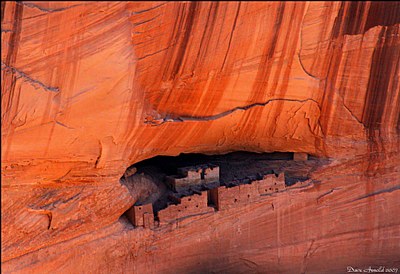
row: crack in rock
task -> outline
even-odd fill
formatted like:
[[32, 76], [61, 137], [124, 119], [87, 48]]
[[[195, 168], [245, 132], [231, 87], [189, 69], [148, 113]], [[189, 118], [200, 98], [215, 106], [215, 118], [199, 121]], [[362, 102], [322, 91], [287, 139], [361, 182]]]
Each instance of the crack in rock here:
[[144, 10], [136, 11], [131, 12], [131, 15], [139, 14], [144, 13], [158, 8], [162, 6], [163, 6], [169, 2], [165, 2], [163, 3], [162, 3], [158, 5]]
[[55, 123], [59, 125], [68, 129], [74, 129], [76, 128], [70, 127], [68, 126], [56, 120], [55, 119]]
[[308, 7], [306, 11], [301, 24], [299, 35], [300, 45], [299, 50], [297, 56], [298, 54], [298, 59], [301, 67], [303, 71], [304, 72], [309, 76], [317, 80], [321, 81], [322, 79], [319, 78], [313, 75], [305, 69], [304, 64], [303, 64], [301, 59], [302, 45], [303, 44], [302, 40], [302, 36], [304, 24], [305, 15], [306, 15], [308, 11]]
[[49, 231], [52, 227], [53, 216], [53, 212], [51, 210], [47, 210], [39, 209], [28, 208], [28, 211], [33, 213], [35, 214], [46, 215], [48, 219], [47, 231], [48, 229]]
[[155, 20], [156, 18], [160, 17], [161, 14], [159, 14], [154, 17], [150, 19], [139, 22], [133, 24], [133, 27], [136, 27], [150, 22]]
[[349, 202], [353, 202], [364, 199], [369, 198], [373, 196], [382, 194], [387, 193], [389, 193], [400, 190], [400, 185], [399, 185], [392, 187], [388, 189], [385, 189], [370, 193], [363, 196], [357, 198]]
[[341, 98], [343, 107], [347, 110], [354, 119], [365, 128], [365, 126], [362, 121], [357, 118], [357, 117], [350, 109], [345, 103], [344, 97], [338, 92], [337, 93], [340, 98]]
[[297, 102], [304, 103], [308, 101], [311, 101], [317, 104], [318, 108], [320, 109], [318, 102], [314, 99], [309, 98], [301, 100], [296, 99], [280, 98], [276, 98], [260, 103], [254, 103], [246, 106], [240, 107], [236, 107], [234, 108], [215, 115], [205, 116], [180, 116], [176, 118], [171, 118], [168, 114], [166, 117], [158, 119], [154, 119], [154, 117], [147, 117], [143, 123], [149, 124], [153, 126], [158, 126], [170, 122], [176, 122], [195, 121], [199, 122], [216, 120], [224, 117], [234, 112], [239, 111], [245, 111], [254, 107], [260, 106], [263, 107], [274, 101], [278, 101]]
[[169, 48], [174, 45], [170, 45], [167, 47], [152, 53], [145, 55], [141, 57], [137, 58], [137, 61], [139, 61], [151, 56], [155, 55], [169, 49]]
[[315, 239], [312, 239], [309, 247], [306, 252], [306, 253], [303, 258], [303, 262], [302, 264], [300, 273], [304, 274], [308, 271], [306, 271], [308, 262], [307, 262], [311, 257], [317, 250], [319, 247], [319, 246], [313, 249], [315, 250], [312, 250], [312, 248], [315, 242]]
[[1, 62], [1, 66], [2, 66], [1, 70], [9, 71], [12, 73], [17, 74], [20, 76], [17, 78], [24, 78], [24, 80], [28, 82], [33, 86], [37, 89], [37, 85], [48, 91], [55, 92], [59, 92], [59, 88], [46, 85], [38, 80], [34, 79], [22, 71], [21, 71], [14, 67], [8, 66], [3, 62]]
[[332, 193], [337, 190], [341, 190], [343, 188], [332, 188], [331, 190], [323, 194], [318, 197], [316, 198], [318, 199], [316, 199], [318, 203], [320, 199]]
[[77, 4], [70, 6], [62, 8], [50, 9], [41, 7], [41, 6], [32, 3], [20, 2], [16, 2], [30, 8], [34, 8], [39, 10], [43, 12], [49, 13], [58, 12], [70, 9], [74, 7], [81, 6], [84, 4]]

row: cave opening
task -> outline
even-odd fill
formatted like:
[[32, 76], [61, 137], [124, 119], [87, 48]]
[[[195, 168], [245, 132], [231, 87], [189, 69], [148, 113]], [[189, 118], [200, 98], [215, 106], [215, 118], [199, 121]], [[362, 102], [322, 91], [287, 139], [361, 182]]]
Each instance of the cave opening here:
[[[209, 209], [218, 210], [225, 205], [221, 201], [222, 194], [218, 192], [222, 186], [233, 193], [229, 201], [235, 204], [243, 204], [244, 200], [251, 201], [257, 196], [278, 192], [284, 187], [309, 180], [311, 172], [321, 165], [321, 159], [302, 153], [285, 152], [263, 153], [257, 153], [241, 151], [218, 155], [209, 155], [196, 153], [188, 154], [181, 154], [177, 156], [158, 156], [136, 163], [128, 168], [121, 179], [121, 183], [127, 186], [131, 193], [136, 199], [135, 205], [129, 210], [125, 214], [135, 226], [145, 226], [145, 223], [158, 222], [162, 219], [171, 219], [178, 218], [184, 211], [194, 215], [200, 212], [209, 212]], [[255, 193], [250, 190], [243, 194], [234, 194], [237, 186], [245, 185], [249, 186], [256, 182], [261, 182], [267, 178], [273, 181], [263, 188], [263, 193]], [[246, 187], [241, 187], [241, 191], [245, 192]], [[207, 208], [202, 208], [203, 203]]]

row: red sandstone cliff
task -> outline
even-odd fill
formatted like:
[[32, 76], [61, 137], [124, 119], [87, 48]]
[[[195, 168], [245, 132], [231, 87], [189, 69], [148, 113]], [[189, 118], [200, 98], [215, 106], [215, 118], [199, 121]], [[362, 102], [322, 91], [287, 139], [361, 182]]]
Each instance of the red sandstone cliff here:
[[[246, 265], [251, 269], [283, 272], [302, 271], [310, 257], [322, 259], [341, 254], [338, 263], [342, 267], [357, 245], [364, 251], [366, 259], [376, 256], [386, 263], [398, 255], [400, 222], [394, 218], [399, 212], [399, 196], [400, 58], [400, 4], [396, 2], [229, 2], [24, 2], [2, 2], [2, 264], [9, 273], [13, 270], [25, 271], [101, 269], [105, 260], [109, 271], [134, 266], [139, 273], [158, 262], [153, 271], [167, 271], [173, 264], [162, 250], [167, 245], [175, 255], [182, 249], [192, 247], [192, 256], [199, 256], [208, 267], [215, 267], [216, 271], [232, 270], [239, 265]], [[324, 183], [319, 190], [302, 193], [293, 206], [284, 198], [278, 198], [284, 210], [268, 213], [249, 205], [244, 218], [237, 212], [198, 223], [200, 229], [189, 225], [181, 230], [166, 231], [156, 235], [129, 231], [116, 220], [136, 201], [118, 181], [129, 165], [154, 156], [194, 152], [217, 154], [237, 150], [261, 152], [284, 151], [302, 151], [316, 156], [340, 159], [342, 170], [335, 170], [344, 177], [325, 179], [332, 171], [328, 169], [315, 176]], [[239, 219], [241, 244], [220, 240], [237, 228], [227, 224]], [[316, 203], [316, 197], [337, 188], [343, 189], [332, 193], [332, 203], [323, 207]], [[209, 246], [214, 240], [222, 245], [213, 251], [225, 253], [220, 261], [214, 261]], [[331, 271], [338, 270], [337, 266], [313, 262], [310, 269]], [[188, 256], [176, 271], [185, 271], [196, 262]], [[272, 238], [261, 238], [267, 232], [279, 238], [271, 245]], [[293, 236], [289, 229], [294, 225], [301, 235]], [[79, 254], [81, 245], [88, 251], [84, 259]], [[207, 230], [209, 221], [215, 224], [214, 233]], [[66, 263], [55, 258], [61, 254], [70, 260]], [[330, 228], [328, 224], [340, 220], [338, 227]], [[183, 242], [173, 243], [183, 235], [188, 239]], [[292, 257], [297, 264], [285, 265]], [[266, 222], [270, 217], [279, 223]], [[242, 253], [234, 253], [239, 245]]]

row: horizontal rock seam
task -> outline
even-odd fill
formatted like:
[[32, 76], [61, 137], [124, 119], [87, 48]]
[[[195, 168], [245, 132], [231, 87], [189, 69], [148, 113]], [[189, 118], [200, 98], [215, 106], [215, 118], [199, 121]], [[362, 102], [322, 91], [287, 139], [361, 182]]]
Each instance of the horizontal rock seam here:
[[311, 101], [317, 104], [319, 109], [320, 109], [318, 102], [314, 99], [309, 98], [301, 100], [296, 99], [274, 98], [262, 103], [254, 103], [246, 106], [240, 107], [236, 107], [234, 108], [215, 115], [205, 116], [180, 116], [176, 118], [172, 118], [167, 115], [167, 116], [156, 121], [163, 120], [159, 123], [152, 121], [145, 121], [146, 124], [150, 124], [154, 126], [158, 126], [165, 123], [170, 122], [174, 122], [197, 121], [201, 122], [204, 121], [211, 121], [219, 119], [239, 110], [247, 110], [257, 106], [265, 106], [272, 102], [277, 101], [297, 102], [304, 103], [308, 101]]
[[13, 67], [9, 66], [8, 66], [3, 62], [1, 62], [1, 66], [2, 66], [1, 70], [6, 70], [10, 71], [15, 74], [17, 74], [28, 82], [36, 88], [36, 85], [38, 85], [44, 89], [48, 91], [55, 92], [59, 92], [59, 88], [50, 86], [44, 84], [38, 80], [34, 79], [25, 73]]

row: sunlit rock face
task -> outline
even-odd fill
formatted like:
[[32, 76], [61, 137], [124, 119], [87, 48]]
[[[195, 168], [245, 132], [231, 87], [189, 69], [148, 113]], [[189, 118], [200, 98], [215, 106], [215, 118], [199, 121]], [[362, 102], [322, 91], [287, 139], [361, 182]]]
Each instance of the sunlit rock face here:
[[[36, 271], [100, 266], [106, 261], [112, 270], [134, 267], [143, 271], [164, 255], [156, 249], [166, 244], [177, 249], [175, 254], [184, 247], [193, 246], [193, 257], [206, 251], [195, 237], [221, 237], [239, 213], [234, 212], [216, 225], [217, 236], [205, 229], [200, 236], [194, 224], [183, 230], [165, 231], [155, 236], [138, 234], [121, 225], [118, 219], [137, 199], [119, 180], [129, 165], [155, 156], [191, 153], [220, 154], [238, 150], [258, 152], [304, 152], [314, 156], [334, 158], [340, 170], [325, 170], [317, 175], [319, 181], [330, 183], [315, 192], [303, 193], [298, 203], [287, 207], [283, 213], [245, 214], [249, 243], [239, 251], [258, 250], [243, 258], [236, 252], [240, 242], [222, 243], [229, 259], [217, 261], [205, 256], [206, 268], [215, 266], [217, 271], [229, 271], [242, 264], [258, 271], [305, 271], [310, 257], [322, 259], [340, 254], [344, 265], [346, 254], [352, 254], [351, 237], [340, 239], [339, 249], [327, 243], [316, 251], [317, 245], [353, 232], [361, 242], [367, 259], [382, 253], [381, 260], [388, 262], [400, 243], [390, 239], [398, 238], [399, 222], [392, 217], [398, 214], [400, 99], [400, 4], [396, 2], [155, 2], [1, 2], [2, 38], [2, 261], [7, 270]], [[260, 242], [266, 230], [274, 235], [301, 231], [299, 238], [280, 238], [272, 245], [266, 239], [263, 246], [251, 244], [251, 238]], [[316, 205], [304, 206], [330, 190], [338, 211]], [[350, 231], [329, 230], [327, 225], [340, 219], [340, 214], [358, 214], [358, 219], [344, 218], [341, 224]], [[70, 266], [39, 253], [58, 255], [62, 251], [70, 255]], [[315, 263], [308, 264], [314, 270], [339, 270], [338, 266]], [[77, 255], [82, 244], [97, 251], [86, 258]], [[349, 190], [349, 203], [341, 203], [349, 181], [358, 184]], [[128, 247], [113, 249], [115, 237], [125, 242]], [[292, 266], [286, 268], [279, 264], [293, 256], [297, 257]], [[196, 265], [188, 259], [178, 270], [184, 271]], [[168, 271], [171, 262], [163, 263], [153, 271]], [[174, 239], [181, 238], [181, 234], [188, 235], [187, 242], [174, 245]], [[263, 249], [269, 247], [270, 259], [260, 257]], [[324, 180], [333, 171], [348, 181], [332, 176]], [[327, 231], [320, 231], [316, 222], [326, 225]], [[301, 221], [280, 222], [291, 216]], [[81, 236], [97, 230], [96, 237]], [[95, 247], [104, 245], [111, 248], [107, 251]], [[149, 249], [150, 255], [143, 255], [143, 247]], [[248, 212], [260, 211], [250, 205]], [[320, 214], [314, 221], [311, 211]], [[301, 208], [302, 216], [297, 215], [297, 208]]]

